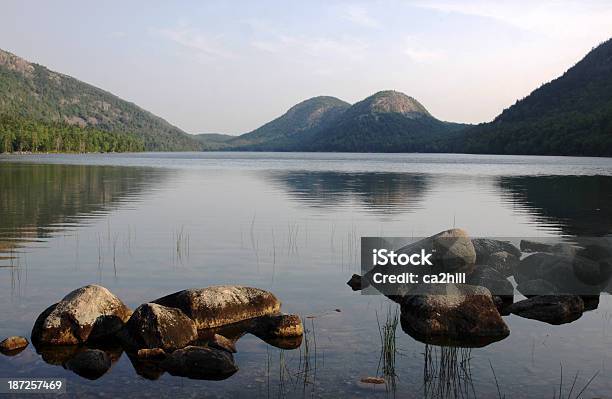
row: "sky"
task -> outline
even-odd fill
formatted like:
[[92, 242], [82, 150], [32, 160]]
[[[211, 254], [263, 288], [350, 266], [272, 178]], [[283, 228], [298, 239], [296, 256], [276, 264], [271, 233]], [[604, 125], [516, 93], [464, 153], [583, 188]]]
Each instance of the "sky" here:
[[583, 57], [589, 50], [612, 36], [612, 4], [609, 0], [597, 1], [524, 0], [504, 1], [478, 0], [330, 1], [106, 1], [102, 2], [3, 0], [0, 21], [0, 48], [106, 90], [135, 103], [188, 132], [241, 134], [252, 130], [278, 116], [300, 101], [319, 95], [329, 95], [353, 103], [381, 90], [394, 89], [415, 97], [438, 119], [457, 122], [478, 123], [492, 120], [500, 112], [542, 84], [557, 77]]

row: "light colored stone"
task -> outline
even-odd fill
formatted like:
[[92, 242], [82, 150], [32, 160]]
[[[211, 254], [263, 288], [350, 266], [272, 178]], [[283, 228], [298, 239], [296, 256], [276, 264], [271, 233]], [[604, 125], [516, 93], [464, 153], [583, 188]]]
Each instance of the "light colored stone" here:
[[213, 286], [208, 288], [184, 290], [153, 301], [155, 303], [165, 306], [179, 309], [194, 321], [198, 329], [205, 329], [217, 327], [262, 316], [276, 314], [280, 311], [281, 304], [275, 296], [271, 293], [260, 289], [241, 286]]

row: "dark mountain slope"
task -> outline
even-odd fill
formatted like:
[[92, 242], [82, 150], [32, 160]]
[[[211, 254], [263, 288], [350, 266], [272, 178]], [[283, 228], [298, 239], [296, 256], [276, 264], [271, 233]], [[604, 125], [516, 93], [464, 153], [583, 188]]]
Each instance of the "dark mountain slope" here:
[[479, 125], [467, 130], [456, 139], [443, 145], [446, 151], [475, 153], [515, 154], [612, 156], [612, 38], [595, 48], [579, 62], [560, 77], [542, 86], [504, 111], [492, 122]]
[[147, 150], [167, 151], [200, 149], [201, 144], [183, 131], [145, 110], [112, 94], [66, 75], [51, 71], [43, 66], [29, 62], [10, 53], [0, 50], [0, 114], [18, 117], [45, 123], [64, 123], [86, 127], [91, 127], [101, 131], [130, 132], [143, 139]]

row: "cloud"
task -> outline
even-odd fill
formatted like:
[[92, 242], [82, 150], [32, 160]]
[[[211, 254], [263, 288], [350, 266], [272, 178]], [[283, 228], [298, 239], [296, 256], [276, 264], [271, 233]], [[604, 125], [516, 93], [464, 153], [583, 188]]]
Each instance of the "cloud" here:
[[112, 31], [114, 32], [110, 32], [108, 35], [109, 38], [117, 39], [121, 39], [126, 37], [127, 36], [126, 32], [120, 31]]
[[419, 63], [430, 63], [446, 59], [447, 58], [446, 53], [440, 50], [436, 50], [429, 48], [425, 48], [421, 41], [417, 40], [414, 36], [409, 36], [404, 39], [404, 43], [402, 51], [405, 54], [413, 61]]
[[376, 28], [380, 27], [380, 23], [377, 20], [370, 16], [366, 8], [362, 6], [354, 5], [350, 5], [344, 10], [343, 17], [346, 19], [358, 25], [370, 28]]
[[165, 28], [154, 31], [162, 37], [190, 50], [194, 51], [199, 56], [205, 58], [234, 58], [235, 54], [224, 46], [219, 36], [212, 36], [183, 24], [173, 28]]
[[582, 1], [570, 0], [566, 1], [548, 0], [533, 1], [529, 0], [518, 0], [502, 2], [483, 0], [413, 0], [411, 4], [418, 7], [449, 13], [456, 13], [494, 19], [519, 29], [539, 34], [563, 39], [576, 38], [600, 39], [612, 35], [612, 9], [607, 0], [599, 1]]
[[298, 55], [302, 56], [327, 59], [337, 59], [335, 58], [347, 59], [355, 61], [364, 59], [366, 56], [367, 46], [364, 42], [350, 38], [343, 38], [335, 39], [324, 37], [310, 37], [304, 36], [279, 34], [267, 39], [255, 40], [251, 42], [252, 46], [259, 50], [274, 53], [289, 52], [294, 56]]

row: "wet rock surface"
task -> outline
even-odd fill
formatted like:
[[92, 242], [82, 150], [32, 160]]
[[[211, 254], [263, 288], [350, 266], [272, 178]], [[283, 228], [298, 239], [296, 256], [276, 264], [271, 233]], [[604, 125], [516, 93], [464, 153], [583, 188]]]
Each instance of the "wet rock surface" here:
[[154, 303], [168, 307], [179, 309], [195, 322], [197, 329], [206, 329], [216, 327], [262, 316], [276, 314], [280, 311], [281, 304], [273, 294], [257, 288], [237, 286], [214, 286], [209, 288], [183, 290], [153, 301]]
[[117, 333], [130, 316], [131, 312], [124, 303], [107, 289], [97, 285], [88, 285], [71, 292], [59, 302], [46, 309], [37, 319], [32, 330], [32, 340], [35, 345], [71, 345], [105, 339]]
[[189, 346], [175, 351], [165, 360], [161, 364], [162, 368], [172, 375], [194, 379], [209, 380], [222, 380], [227, 378], [234, 374], [238, 369], [234, 362], [232, 354], [224, 350], [213, 348], [194, 346]]
[[18, 336], [13, 336], [5, 339], [0, 342], [0, 353], [7, 355], [12, 356], [17, 354], [27, 347], [29, 344], [28, 340], [24, 337]]
[[509, 329], [501, 317], [496, 307], [491, 294], [486, 288], [467, 285], [456, 285], [448, 284], [428, 287], [424, 287], [417, 295], [411, 295], [403, 299], [401, 306], [401, 325], [403, 330], [415, 338], [428, 343], [436, 343], [450, 341], [458, 345], [483, 346], [504, 338], [509, 335]]
[[579, 296], [567, 295], [544, 295], [537, 296], [521, 301], [515, 303], [509, 308], [510, 312], [519, 316], [544, 322], [557, 325], [571, 322], [576, 320], [581, 317], [584, 310], [584, 302]]
[[127, 345], [139, 349], [145, 348], [150, 349], [160, 348], [166, 351], [172, 351], [184, 347], [196, 339], [198, 335], [195, 323], [178, 309], [167, 307], [153, 303], [147, 303], [138, 307], [125, 326], [125, 334], [128, 336], [124, 338]]

